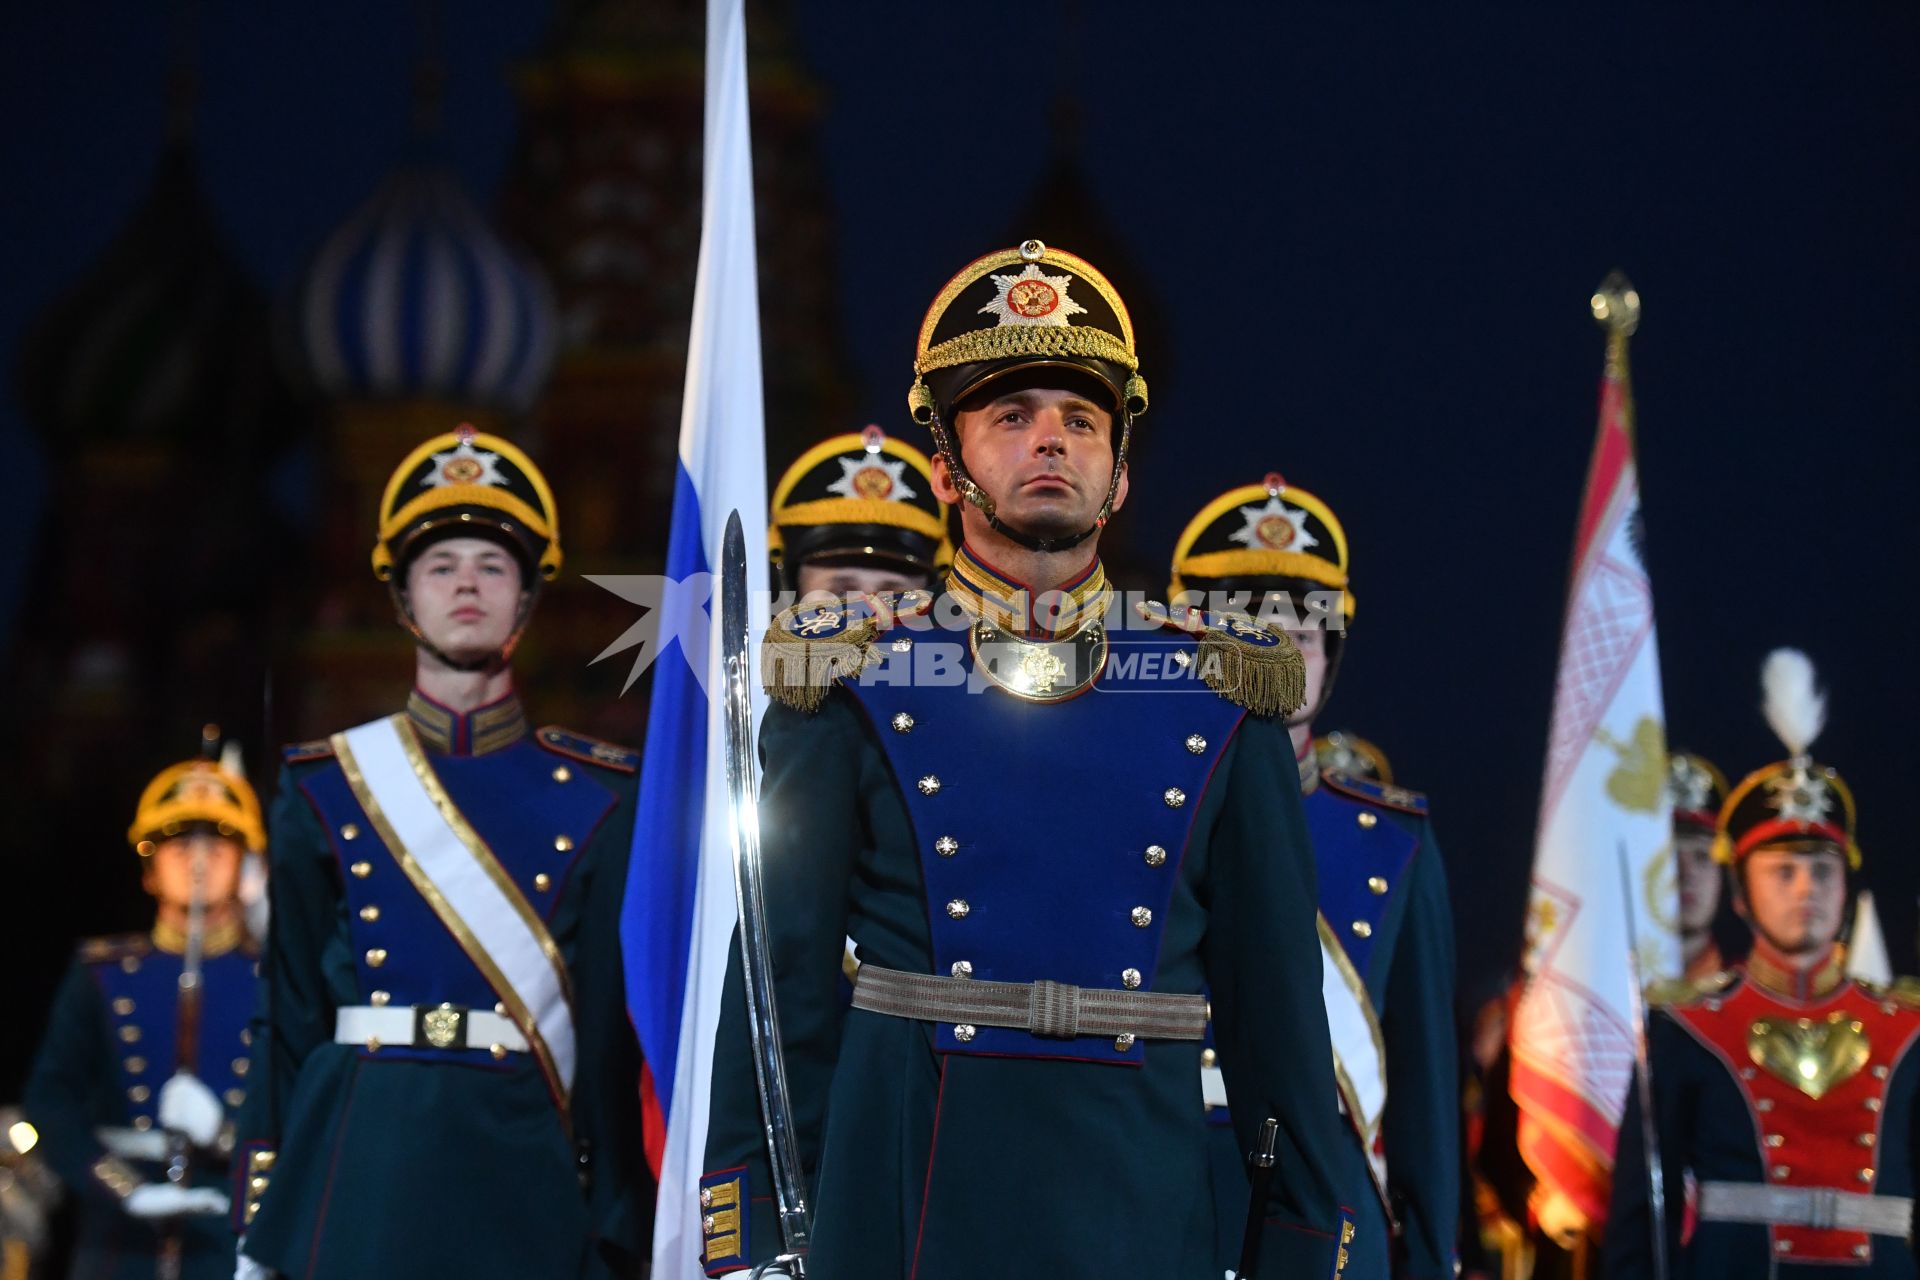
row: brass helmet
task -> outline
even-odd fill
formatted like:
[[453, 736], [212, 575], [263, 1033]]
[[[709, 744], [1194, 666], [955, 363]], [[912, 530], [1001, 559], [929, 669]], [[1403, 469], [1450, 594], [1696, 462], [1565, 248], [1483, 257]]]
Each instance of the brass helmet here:
[[1812, 663], [1798, 650], [1780, 649], [1768, 655], [1762, 671], [1765, 717], [1789, 751], [1789, 758], [1765, 766], [1745, 776], [1726, 797], [1718, 816], [1713, 856], [1722, 863], [1736, 864], [1760, 847], [1789, 847], [1810, 850], [1829, 848], [1844, 853], [1850, 870], [1858, 871], [1863, 857], [1855, 838], [1856, 810], [1851, 790], [1834, 767], [1815, 762], [1809, 749], [1825, 725], [1826, 695], [1817, 689]]
[[1340, 591], [1343, 621], [1351, 621], [1355, 601], [1349, 585], [1348, 543], [1342, 524], [1323, 500], [1306, 490], [1291, 486], [1275, 471], [1258, 484], [1239, 486], [1215, 498], [1190, 521], [1175, 545], [1168, 590], [1170, 601], [1190, 591], [1249, 590], [1257, 596], [1275, 590], [1294, 592], [1331, 589]]
[[798, 567], [816, 559], [856, 555], [899, 564], [903, 569], [931, 577], [952, 562], [952, 548], [947, 535], [948, 507], [933, 495], [929, 459], [909, 443], [890, 437], [878, 426], [831, 437], [801, 455], [780, 478], [773, 492], [768, 547], [789, 588], [797, 590]]
[[[967, 265], [940, 290], [923, 319], [916, 346], [915, 377], [907, 399], [914, 421], [929, 428], [959, 490], [1003, 536], [1032, 550], [1057, 551], [1079, 544], [1103, 526], [1112, 513], [1134, 421], [1148, 408], [1147, 384], [1139, 369], [1131, 320], [1121, 296], [1096, 268], [1079, 257], [1030, 238], [1016, 247], [992, 252]], [[956, 405], [1010, 376], [1041, 370], [1069, 385], [1086, 387], [1112, 409], [1116, 426], [1113, 468], [1106, 497], [1093, 525], [1075, 535], [1043, 540], [1004, 525], [995, 514], [994, 501], [970, 478], [951, 430]]]
[[507, 440], [463, 424], [455, 430], [432, 437], [414, 449], [390, 476], [380, 503], [377, 540], [371, 556], [374, 573], [382, 581], [404, 580], [407, 563], [433, 542], [448, 536], [484, 536], [498, 541], [519, 559], [529, 590], [557, 576], [562, 560], [556, 507], [544, 476], [522, 451]]
[[197, 758], [164, 768], [144, 789], [126, 838], [142, 857], [150, 855], [158, 843], [191, 832], [197, 825], [211, 828], [217, 835], [237, 841], [246, 851], [258, 853], [266, 848], [266, 834], [259, 801], [250, 784], [215, 761]]

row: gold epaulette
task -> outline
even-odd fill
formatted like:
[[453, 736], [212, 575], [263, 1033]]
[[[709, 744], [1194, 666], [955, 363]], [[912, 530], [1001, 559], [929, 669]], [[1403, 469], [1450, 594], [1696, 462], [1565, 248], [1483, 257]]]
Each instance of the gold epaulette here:
[[1179, 617], [1159, 602], [1146, 601], [1136, 606], [1143, 619], [1195, 636], [1200, 677], [1218, 694], [1260, 716], [1289, 715], [1304, 703], [1305, 685], [1304, 659], [1289, 636], [1247, 615], [1235, 613], [1204, 614], [1196, 608]]
[[1732, 983], [1736, 975], [1733, 971], [1724, 969], [1695, 979], [1680, 978], [1656, 980], [1646, 988], [1645, 999], [1648, 1007], [1665, 1007], [1688, 1004], [1696, 1000], [1722, 992]]
[[1885, 992], [1886, 996], [1910, 1008], [1920, 1008], [1920, 978], [1899, 975]]
[[771, 699], [806, 713], [819, 711], [831, 689], [842, 680], [853, 678], [881, 656], [874, 642], [902, 618], [922, 614], [932, 606], [931, 594], [925, 591], [911, 591], [795, 605], [775, 616], [763, 641], [761, 659], [763, 685]]
[[82, 963], [92, 964], [119, 960], [131, 956], [138, 957], [148, 955], [154, 947], [149, 934], [122, 934], [81, 940], [77, 948], [77, 959]]
[[537, 742], [544, 748], [580, 761], [625, 773], [637, 773], [641, 754], [632, 748], [602, 740], [557, 726], [545, 726], [535, 736]]

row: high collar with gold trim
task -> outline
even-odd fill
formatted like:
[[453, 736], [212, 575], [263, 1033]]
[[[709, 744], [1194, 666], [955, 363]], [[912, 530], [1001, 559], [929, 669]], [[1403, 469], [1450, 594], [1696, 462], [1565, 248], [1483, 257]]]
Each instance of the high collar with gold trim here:
[[[236, 918], [206, 929], [202, 944], [202, 957], [210, 959], [234, 950], [245, 942], [247, 937], [243, 922]], [[184, 954], [187, 942], [186, 932], [162, 920], [157, 920], [150, 935], [156, 949], [167, 954]]]
[[1087, 626], [1102, 621], [1113, 593], [1097, 557], [1077, 578], [1052, 590], [1039, 592], [988, 564], [964, 544], [956, 551], [945, 587], [971, 617], [988, 622], [1020, 639], [1048, 641], [1070, 638]]
[[1749, 980], [1768, 993], [1790, 1000], [1808, 1002], [1828, 996], [1846, 981], [1844, 949], [1834, 943], [1820, 962], [1810, 967], [1800, 968], [1787, 963], [1764, 939], [1757, 938], [1744, 966]]
[[435, 753], [460, 756], [484, 755], [511, 745], [527, 735], [529, 727], [524, 708], [517, 695], [511, 691], [497, 700], [466, 713], [457, 712], [439, 703], [416, 688], [409, 695], [406, 710], [409, 720], [423, 743]]

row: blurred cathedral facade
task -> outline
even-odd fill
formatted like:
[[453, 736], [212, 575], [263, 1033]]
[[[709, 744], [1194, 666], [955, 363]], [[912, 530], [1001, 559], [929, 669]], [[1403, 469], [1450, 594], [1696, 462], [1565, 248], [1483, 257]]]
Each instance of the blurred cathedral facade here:
[[[517, 152], [496, 208], [485, 208], [440, 159], [439, 139], [460, 121], [441, 120], [433, 50], [422, 57], [410, 146], [390, 176], [316, 247], [290, 290], [270, 299], [227, 250], [196, 173], [191, 85], [179, 76], [150, 190], [106, 252], [40, 318], [16, 358], [17, 385], [48, 458], [52, 489], [14, 649], [19, 685], [4, 714], [20, 756], [1, 784], [26, 850], [23, 890], [75, 934], [145, 927], [148, 907], [121, 835], [140, 787], [160, 766], [189, 754], [205, 721], [243, 740], [255, 783], [270, 791], [280, 743], [321, 735], [398, 708], [410, 683], [411, 648], [369, 566], [376, 503], [391, 468], [424, 437], [467, 421], [520, 442], [548, 473], [560, 505], [565, 571], [549, 588], [515, 667], [532, 716], [624, 742], [643, 738], [646, 683], [620, 697], [626, 662], [591, 663], [633, 618], [633, 608], [581, 576], [658, 571], [664, 558], [700, 222], [704, 7], [698, 0], [561, 0], [540, 52], [510, 72], [522, 115]], [[831, 221], [816, 136], [820, 95], [790, 53], [778, 6], [754, 4], [749, 34], [756, 178], [761, 234], [762, 317], [770, 456], [777, 467], [813, 437], [849, 426], [841, 353], [826, 315], [833, 285]], [[58, 954], [23, 989], [50, 987]]]

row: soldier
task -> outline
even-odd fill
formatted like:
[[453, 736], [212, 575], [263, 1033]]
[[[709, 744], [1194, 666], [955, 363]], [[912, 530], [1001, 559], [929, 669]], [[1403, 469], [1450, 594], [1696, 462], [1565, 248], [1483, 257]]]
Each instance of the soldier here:
[[[1349, 1276], [1452, 1277], [1459, 1213], [1459, 1108], [1453, 1004], [1453, 936], [1445, 874], [1422, 795], [1391, 784], [1384, 758], [1372, 744], [1340, 734], [1346, 755], [1371, 762], [1374, 779], [1319, 764], [1311, 724], [1332, 692], [1354, 611], [1345, 530], [1324, 501], [1272, 474], [1263, 483], [1235, 488], [1212, 501], [1189, 523], [1175, 547], [1169, 591], [1174, 605], [1238, 596], [1280, 617], [1306, 660], [1305, 702], [1288, 720], [1317, 868], [1327, 1011], [1341, 1090], [1321, 1099], [1346, 1117], [1342, 1191], [1357, 1220]], [[1223, 1107], [1231, 1094], [1209, 1081], [1209, 1101]], [[1227, 1180], [1229, 1203], [1239, 1189]]]
[[[141, 858], [143, 885], [159, 904], [151, 933], [84, 941], [58, 994], [24, 1096], [24, 1113], [40, 1135], [37, 1150], [75, 1193], [79, 1214], [73, 1276], [154, 1277], [164, 1254], [175, 1254], [185, 1277], [228, 1277], [234, 1269], [225, 1184], [234, 1141], [229, 1112], [244, 1102], [248, 1071], [248, 1022], [256, 1000], [256, 948], [246, 933], [237, 894], [244, 851], [265, 847], [259, 803], [246, 782], [211, 761], [194, 760], [164, 769], [145, 789], [127, 836]], [[181, 984], [197, 895], [201, 914], [199, 997], [182, 1007]], [[182, 1178], [170, 1181], [169, 1164], [181, 1159]]]
[[[1920, 1059], [1909, 1052], [1920, 1033], [1920, 1002], [1904, 978], [1890, 990], [1847, 978], [1840, 940], [1859, 860], [1853, 796], [1838, 772], [1808, 754], [1825, 715], [1804, 655], [1779, 650], [1766, 663], [1767, 713], [1790, 758], [1753, 772], [1733, 788], [1719, 812], [1715, 851], [1732, 866], [1737, 909], [1755, 932], [1748, 961], [1693, 985], [1687, 997], [1660, 1002], [1647, 1027], [1654, 1123], [1663, 1182], [1665, 1239], [1655, 1241], [1649, 1204], [1649, 1161], [1638, 1091], [1630, 1091], [1619, 1137], [1605, 1250], [1608, 1277], [1655, 1276], [1655, 1248], [1672, 1260], [1665, 1274], [1705, 1277], [1914, 1276], [1911, 1238], [1915, 1167], [1913, 1128]], [[1697, 1204], [1687, 1213], [1689, 1183], [1697, 1187]]]
[[1669, 756], [1668, 788], [1673, 808], [1673, 842], [1679, 897], [1679, 925], [1685, 982], [1708, 977], [1726, 967], [1713, 930], [1720, 906], [1724, 873], [1712, 854], [1718, 813], [1726, 794], [1726, 781], [1720, 770], [1704, 757], [1677, 751]]
[[889, 437], [877, 425], [860, 432], [835, 435], [807, 451], [789, 467], [773, 490], [769, 543], [783, 588], [802, 598], [818, 591], [838, 596], [904, 591], [931, 586], [952, 560], [947, 533], [948, 507], [934, 496], [928, 458], [909, 444]]
[[261, 1097], [246, 1123], [243, 1258], [291, 1277], [560, 1277], [638, 1274], [651, 1225], [650, 1186], [640, 1153], [639, 1056], [624, 1009], [617, 931], [632, 822], [636, 754], [559, 728], [529, 729], [508, 662], [545, 580], [562, 562], [554, 502], [538, 469], [509, 441], [465, 427], [422, 443], [394, 472], [383, 497], [372, 563], [416, 643], [415, 684], [402, 713], [289, 749], [273, 813], [273, 932], [265, 969], [268, 1030], [255, 1044]]
[[[972, 262], [940, 292], [921, 327], [911, 405], [936, 439], [935, 493], [961, 508], [964, 537], [936, 610], [923, 592], [852, 606], [797, 607], [776, 618], [762, 655], [773, 704], [762, 727], [764, 849], [775, 972], [801, 1164], [816, 1187], [811, 1271], [865, 1279], [1130, 1274], [1218, 1280], [1198, 1073], [1209, 986], [1222, 1066], [1246, 1102], [1239, 1143], [1252, 1148], [1263, 1116], [1279, 1120], [1278, 1178], [1259, 1211], [1267, 1276], [1336, 1275], [1346, 1221], [1335, 1190], [1337, 1143], [1330, 1047], [1318, 995], [1312, 871], [1282, 714], [1299, 703], [1300, 666], [1286, 638], [1243, 619], [1172, 622], [1160, 606], [1126, 632], [1097, 555], [1100, 530], [1127, 495], [1126, 441], [1146, 401], [1124, 304], [1086, 261], [1030, 241]], [[702, 1200], [708, 1273], [732, 1272], [780, 1251], [737, 954], [722, 1003]], [[835, 993], [843, 933], [854, 938], [862, 961], [850, 1010]]]

